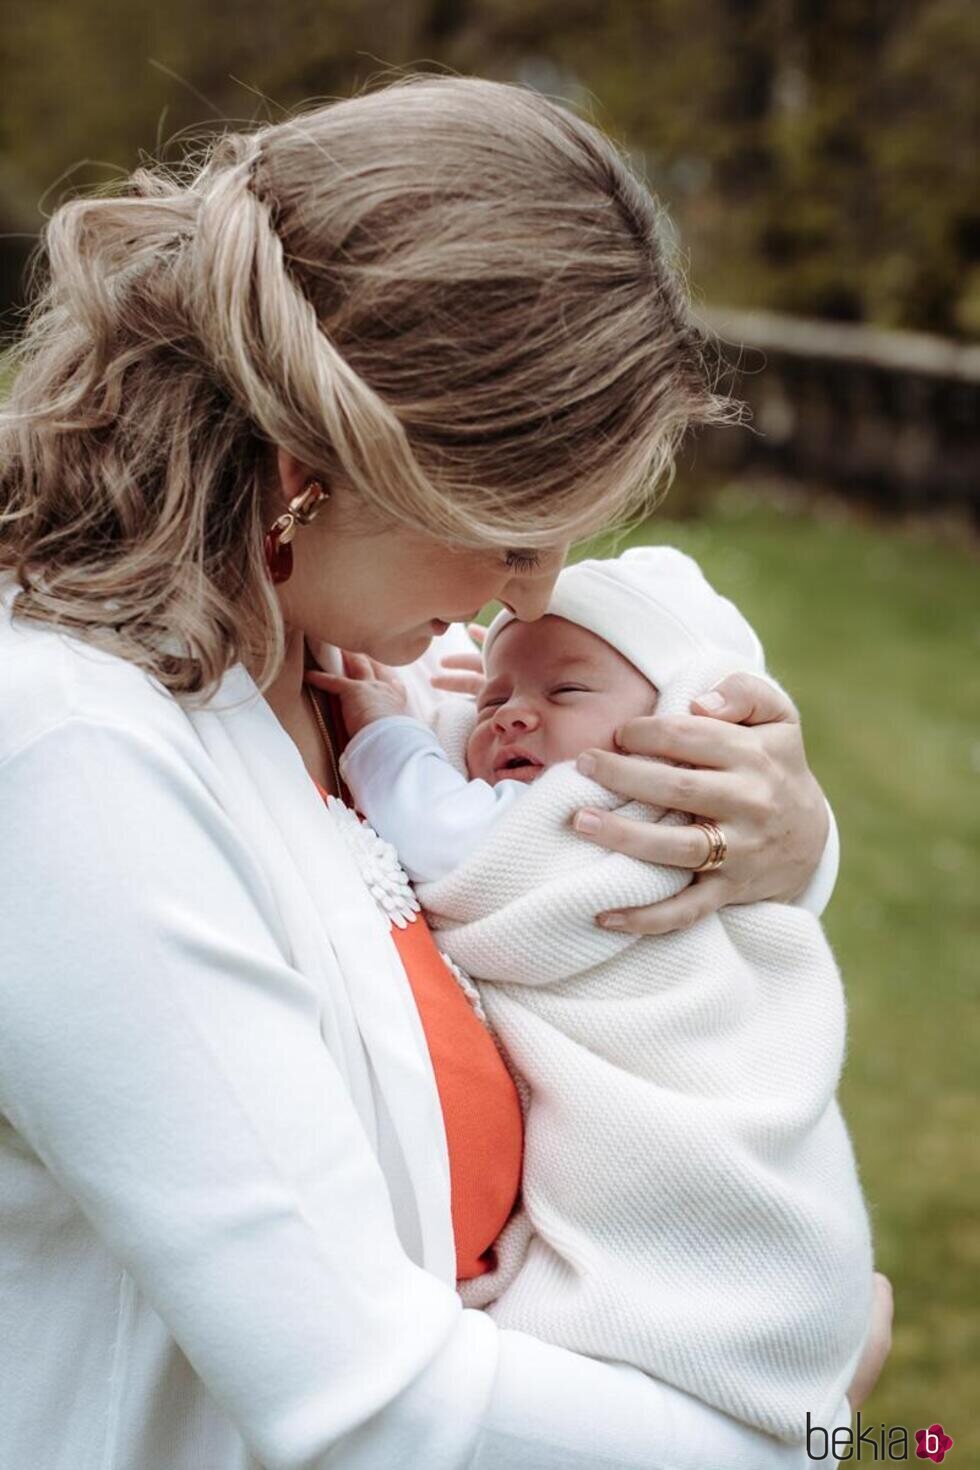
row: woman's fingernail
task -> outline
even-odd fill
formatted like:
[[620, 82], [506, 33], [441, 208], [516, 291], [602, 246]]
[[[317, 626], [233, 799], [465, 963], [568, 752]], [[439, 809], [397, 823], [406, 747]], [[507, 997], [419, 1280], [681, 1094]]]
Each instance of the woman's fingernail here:
[[725, 703], [725, 699], [723, 695], [715, 689], [697, 697], [696, 702], [704, 709], [719, 709], [723, 707]]
[[594, 774], [596, 767], [596, 762], [594, 757], [588, 754], [583, 754], [578, 757], [576, 764], [578, 771], [582, 774], [589, 776]]
[[625, 917], [621, 914], [615, 913], [611, 913], [600, 916], [598, 920], [599, 924], [606, 928], [620, 929], [625, 927]]
[[577, 831], [591, 833], [598, 831], [601, 824], [600, 819], [596, 813], [583, 810], [576, 815], [574, 822], [574, 826]]

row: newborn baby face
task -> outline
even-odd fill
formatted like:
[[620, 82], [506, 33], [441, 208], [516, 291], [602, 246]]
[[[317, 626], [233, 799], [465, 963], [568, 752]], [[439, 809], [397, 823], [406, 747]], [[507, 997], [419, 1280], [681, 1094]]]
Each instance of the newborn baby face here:
[[466, 749], [469, 778], [486, 780], [491, 786], [506, 778], [530, 784], [551, 765], [576, 758], [586, 747], [614, 750], [613, 733], [627, 719], [653, 713], [658, 691], [630, 662], [598, 636], [562, 618], [550, 614], [532, 622], [510, 621], [495, 639], [489, 654], [485, 683], [477, 701], [478, 719]]

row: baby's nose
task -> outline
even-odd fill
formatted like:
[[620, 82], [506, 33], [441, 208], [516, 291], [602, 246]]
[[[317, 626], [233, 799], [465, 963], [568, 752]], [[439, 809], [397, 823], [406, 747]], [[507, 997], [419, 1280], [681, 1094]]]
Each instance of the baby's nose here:
[[500, 706], [497, 711], [496, 722], [498, 728], [505, 732], [514, 729], [535, 729], [539, 721], [537, 714], [529, 706], [511, 705]]

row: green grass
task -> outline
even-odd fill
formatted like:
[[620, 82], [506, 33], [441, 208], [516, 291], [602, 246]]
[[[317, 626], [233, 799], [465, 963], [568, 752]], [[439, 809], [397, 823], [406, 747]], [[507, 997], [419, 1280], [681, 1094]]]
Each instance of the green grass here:
[[844, 976], [849, 1006], [848, 1052], [841, 1094], [873, 1220], [878, 1266], [893, 1280], [896, 1304], [893, 1351], [878, 1387], [861, 1412], [865, 1423], [905, 1424], [911, 1431], [939, 1419], [956, 1442], [952, 1463], [965, 1466], [980, 1449], [975, 1378], [980, 1356], [980, 1140], [976, 1086], [980, 1048], [977, 894], [980, 847], [980, 598], [976, 548], [857, 516], [760, 498], [735, 485], [720, 493], [698, 519], [671, 520], [670, 504], [617, 546], [663, 541], [696, 556], [708, 576], [752, 621], [766, 646], [768, 666], [801, 708], [809, 761], [833, 806], [842, 837], [842, 869], [824, 921]]

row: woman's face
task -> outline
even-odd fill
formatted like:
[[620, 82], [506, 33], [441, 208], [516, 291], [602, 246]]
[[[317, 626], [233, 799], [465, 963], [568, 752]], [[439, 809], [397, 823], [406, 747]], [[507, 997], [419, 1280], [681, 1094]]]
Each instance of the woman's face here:
[[[344, 487], [338, 487], [308, 526], [299, 528], [293, 541], [294, 573], [279, 587], [279, 594], [286, 625], [302, 628], [309, 639], [325, 641], [396, 667], [414, 662], [448, 623], [470, 621], [491, 600], [503, 601], [521, 620], [533, 620], [544, 615], [569, 544], [523, 552], [519, 548], [457, 549], [420, 532], [399, 528], [357, 530]], [[285, 501], [300, 492], [308, 477], [291, 457], [279, 451]]]

